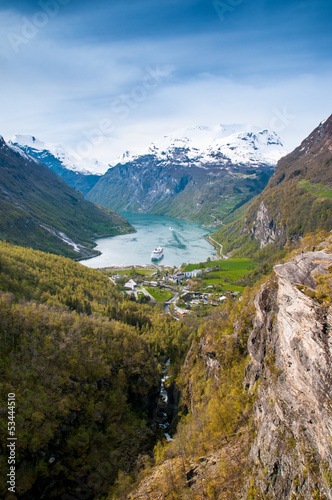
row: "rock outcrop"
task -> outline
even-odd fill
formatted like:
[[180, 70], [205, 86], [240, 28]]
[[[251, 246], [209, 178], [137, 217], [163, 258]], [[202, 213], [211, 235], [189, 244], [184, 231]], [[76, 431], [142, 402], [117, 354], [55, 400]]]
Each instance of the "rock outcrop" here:
[[256, 316], [253, 330], [247, 344], [252, 359], [246, 374], [246, 383], [253, 390], [258, 379], [258, 395], [255, 405], [255, 415], [257, 434], [250, 452], [249, 460], [252, 471], [251, 491], [261, 498], [287, 500], [320, 498], [331, 499], [332, 469], [331, 439], [332, 435], [332, 382], [331, 378], [332, 354], [332, 316], [331, 309], [305, 293], [308, 289], [312, 292], [316, 285], [315, 276], [325, 273], [332, 262], [332, 255], [322, 251], [299, 254], [293, 262], [275, 266], [275, 276], [262, 287], [255, 300]]
[[[279, 224], [278, 228], [276, 221], [269, 215], [268, 210], [266, 206], [262, 200], [258, 209], [256, 215], [251, 231], [252, 236], [260, 242], [260, 248], [262, 248], [268, 244], [282, 241], [284, 233], [284, 228]], [[280, 212], [278, 215], [280, 220]]]

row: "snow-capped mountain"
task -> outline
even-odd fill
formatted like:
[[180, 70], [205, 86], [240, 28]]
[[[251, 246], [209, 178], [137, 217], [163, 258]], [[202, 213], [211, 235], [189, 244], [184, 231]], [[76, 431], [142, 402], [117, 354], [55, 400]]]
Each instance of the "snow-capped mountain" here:
[[220, 125], [215, 127], [198, 127], [182, 129], [170, 135], [165, 136], [137, 154], [126, 152], [113, 167], [108, 170], [86, 196], [92, 201], [118, 211], [147, 212], [178, 217], [200, 222], [217, 225], [231, 213], [263, 190], [273, 172], [276, 163], [286, 152], [280, 139], [274, 132], [245, 125]]
[[67, 153], [60, 144], [46, 143], [33, 136], [27, 135], [16, 135], [8, 142], [25, 150], [30, 149], [29, 155], [33, 152], [43, 153], [45, 158], [50, 154], [60, 161], [63, 166], [69, 170], [87, 175], [102, 175], [110, 166], [95, 159], [83, 158], [77, 158]]
[[107, 171], [108, 165], [102, 163], [97, 160], [89, 159], [77, 159], [68, 153], [59, 145], [46, 143], [30, 135], [16, 135], [9, 143], [10, 146], [18, 148], [33, 157], [41, 161], [52, 170], [63, 178], [68, 184], [76, 189], [82, 191], [85, 196], [99, 179], [103, 172]]
[[280, 158], [287, 153], [280, 139], [275, 132], [248, 125], [218, 125], [214, 127], [202, 126], [181, 129], [153, 143], [138, 154], [133, 154], [128, 151], [122, 155], [118, 162], [122, 164], [137, 160], [140, 156], [153, 155], [158, 161], [170, 161], [175, 160], [184, 164], [205, 167], [212, 164], [220, 164], [222, 159], [225, 163], [249, 165], [255, 166], [263, 164], [275, 165]]

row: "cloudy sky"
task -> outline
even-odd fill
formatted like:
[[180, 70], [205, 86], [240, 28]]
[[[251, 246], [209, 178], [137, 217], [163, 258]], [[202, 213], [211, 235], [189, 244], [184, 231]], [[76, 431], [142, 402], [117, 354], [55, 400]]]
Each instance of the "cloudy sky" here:
[[248, 123], [277, 131], [290, 151], [314, 128], [332, 113], [332, 2], [328, 0], [108, 0], [14, 0], [0, 0], [0, 107], [1, 113], [0, 132], [7, 140], [16, 134], [31, 134], [46, 142], [60, 143], [76, 155], [94, 157], [111, 162], [126, 149], [136, 151], [159, 137], [185, 126], [239, 123]]

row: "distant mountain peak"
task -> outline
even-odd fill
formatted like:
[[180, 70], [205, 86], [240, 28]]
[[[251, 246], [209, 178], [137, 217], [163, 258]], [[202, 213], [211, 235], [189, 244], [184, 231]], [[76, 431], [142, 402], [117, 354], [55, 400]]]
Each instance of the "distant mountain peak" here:
[[8, 143], [21, 148], [28, 153], [36, 152], [40, 153], [44, 152], [49, 153], [59, 160], [63, 166], [69, 170], [86, 175], [100, 175], [107, 171], [108, 165], [97, 160], [88, 158], [78, 159], [67, 153], [60, 144], [46, 143], [31, 135], [15, 135]]
[[116, 163], [124, 164], [137, 160], [140, 156], [153, 155], [157, 161], [180, 161], [181, 156], [183, 162], [198, 166], [220, 163], [221, 159], [231, 164], [262, 165], [262, 164], [275, 165], [279, 159], [287, 153], [279, 136], [274, 132], [247, 124], [236, 124], [212, 126], [193, 126], [180, 129], [171, 134], [165, 135], [142, 150], [136, 153], [127, 151]]
[[88, 194], [87, 198], [101, 205], [121, 211], [128, 211], [160, 214], [183, 218], [212, 225], [219, 225], [227, 215], [247, 202], [265, 187], [278, 160], [286, 154], [283, 144], [275, 132], [250, 125], [230, 125], [202, 126], [204, 125], [186, 127], [166, 135], [153, 142], [138, 153], [126, 152], [120, 159], [95, 185]]
[[51, 144], [46, 143], [31, 135], [16, 135], [7, 145], [22, 155], [30, 155], [30, 157], [40, 161], [64, 179], [68, 184], [86, 195], [93, 186], [99, 179], [102, 173], [108, 169], [108, 165], [102, 164], [96, 160], [92, 159], [78, 161], [70, 155], [65, 152], [61, 145]]

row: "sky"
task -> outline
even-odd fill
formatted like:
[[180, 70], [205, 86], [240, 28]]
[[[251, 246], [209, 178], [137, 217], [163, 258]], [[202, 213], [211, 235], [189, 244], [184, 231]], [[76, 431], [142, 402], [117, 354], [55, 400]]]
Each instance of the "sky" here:
[[274, 130], [278, 133], [289, 151], [296, 147], [318, 124], [332, 113], [332, 2], [328, 0], [192, 0], [14, 0], [0, 0], [0, 133], [7, 141], [16, 134], [33, 135], [46, 142], [59, 143], [77, 158], [94, 157], [111, 164], [125, 151], [139, 151], [158, 138], [186, 126], [244, 123]]

